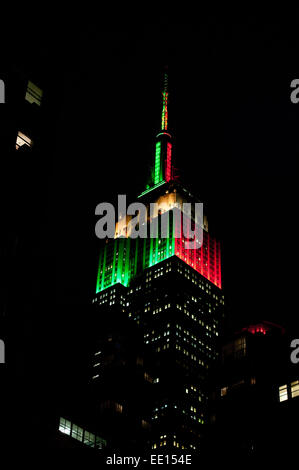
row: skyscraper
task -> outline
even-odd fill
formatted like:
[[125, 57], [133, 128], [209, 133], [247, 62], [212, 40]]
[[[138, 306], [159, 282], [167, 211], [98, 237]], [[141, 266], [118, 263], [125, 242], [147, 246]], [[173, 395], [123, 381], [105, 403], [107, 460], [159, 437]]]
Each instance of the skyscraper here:
[[[217, 339], [223, 315], [224, 297], [222, 292], [220, 243], [208, 232], [208, 221], [205, 212], [200, 224], [203, 234], [201, 247], [189, 248], [187, 244], [192, 235], [197, 236], [194, 203], [201, 203], [174, 175], [172, 159], [173, 145], [168, 120], [168, 75], [165, 71], [163, 82], [161, 128], [156, 136], [153, 167], [147, 187], [137, 198], [148, 208], [145, 219], [139, 214], [138, 226], [144, 223], [148, 237], [132, 237], [132, 217], [121, 212], [116, 224], [114, 238], [107, 239], [100, 253], [94, 308], [94, 322], [101, 326], [95, 328], [95, 344], [90, 379], [97, 402], [97, 417], [92, 426], [94, 436], [99, 435], [111, 449], [121, 448], [121, 442], [147, 450], [165, 452], [172, 450], [198, 452], [206, 420], [208, 391], [207, 382], [210, 366], [217, 357]], [[190, 203], [193, 208], [188, 214], [184, 213], [184, 203]], [[69, 419], [69, 426], [64, 433], [72, 436], [72, 425]], [[189, 220], [188, 231], [181, 230], [185, 220]], [[151, 203], [157, 203], [151, 211]]]

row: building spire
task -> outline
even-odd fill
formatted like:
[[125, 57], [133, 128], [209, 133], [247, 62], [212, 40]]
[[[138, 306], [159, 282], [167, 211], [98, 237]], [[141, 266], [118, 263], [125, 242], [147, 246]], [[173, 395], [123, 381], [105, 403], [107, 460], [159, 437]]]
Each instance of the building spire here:
[[155, 145], [154, 164], [152, 168], [150, 181], [145, 190], [140, 196], [150, 191], [157, 186], [173, 180], [174, 176], [174, 172], [172, 162], [172, 136], [168, 129], [168, 105], [169, 101], [168, 80], [168, 67], [165, 65], [163, 74], [162, 97], [161, 127], [156, 137]]
[[168, 77], [167, 68], [165, 68], [164, 75], [164, 85], [162, 93], [163, 100], [162, 111], [162, 117], [161, 130], [165, 132], [168, 128]]
[[162, 102], [162, 110], [161, 129], [156, 137], [155, 154], [155, 160], [152, 185], [156, 185], [163, 182], [169, 182], [173, 178], [172, 155], [172, 137], [168, 130], [168, 100], [169, 96], [168, 87], [168, 72], [167, 67], [165, 67], [163, 77]]

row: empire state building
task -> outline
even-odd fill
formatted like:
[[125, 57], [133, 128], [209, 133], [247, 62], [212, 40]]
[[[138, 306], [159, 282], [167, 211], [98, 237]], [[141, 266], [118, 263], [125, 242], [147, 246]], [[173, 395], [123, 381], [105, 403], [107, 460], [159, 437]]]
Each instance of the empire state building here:
[[[220, 242], [209, 231], [207, 214], [203, 214], [202, 227], [203, 233], [201, 246], [191, 249], [187, 247], [188, 237], [185, 233], [178, 235], [178, 218], [173, 217], [175, 212], [183, 213], [185, 202], [193, 203], [202, 202], [175, 177], [173, 166], [173, 140], [169, 125], [168, 106], [169, 99], [168, 72], [163, 75], [161, 126], [155, 138], [152, 170], [146, 188], [136, 199], [147, 207], [156, 202], [156, 212], [152, 213], [145, 222], [149, 228], [154, 224], [157, 230], [156, 237], [130, 238], [130, 216], [125, 215], [116, 222], [114, 238], [106, 240], [100, 252], [96, 291], [93, 301], [93, 327], [88, 392], [82, 412], [70, 413], [60, 418], [59, 430], [72, 441], [114, 451], [126, 449], [164, 453], [175, 452], [200, 453], [207, 417], [209, 370], [218, 356], [218, 338], [224, 314], [224, 298], [222, 288]], [[161, 219], [166, 215], [170, 216], [166, 236], [161, 232]], [[196, 223], [191, 212], [191, 227]]]

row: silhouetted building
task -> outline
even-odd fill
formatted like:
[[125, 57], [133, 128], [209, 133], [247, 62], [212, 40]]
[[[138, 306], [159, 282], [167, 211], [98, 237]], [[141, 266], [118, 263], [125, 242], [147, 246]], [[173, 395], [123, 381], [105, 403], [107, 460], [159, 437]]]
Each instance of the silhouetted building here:
[[[0, 339], [4, 339], [6, 364], [0, 366], [0, 377], [1, 403], [6, 405], [0, 408], [6, 416], [1, 419], [6, 438], [10, 433], [10, 429], [15, 421], [25, 422], [28, 431], [22, 440], [22, 445], [26, 445], [26, 440], [44, 418], [46, 411], [41, 409], [39, 402], [41, 395], [38, 391], [45, 379], [45, 371], [41, 366], [40, 361], [46, 362], [47, 357], [41, 347], [45, 342], [39, 322], [41, 318], [47, 318], [47, 310], [51, 301], [44, 303], [45, 287], [49, 280], [51, 265], [47, 261], [47, 252], [42, 245], [47, 236], [44, 229], [48, 205], [48, 177], [53, 141], [53, 130], [59, 106], [51, 97], [55, 92], [56, 85], [50, 81], [54, 72], [51, 63], [46, 64], [44, 68], [30, 59], [22, 57], [17, 58], [11, 49], [11, 57], [6, 61], [2, 62], [1, 77], [5, 85], [5, 103], [0, 105], [0, 138], [1, 172], [0, 197], [1, 203], [0, 264]], [[36, 374], [37, 369], [44, 372]], [[4, 424], [7, 417], [7, 428]]]
[[261, 322], [244, 328], [227, 339], [222, 348], [221, 360], [214, 374], [215, 382], [210, 384], [212, 392], [210, 406], [210, 427], [206, 442], [207, 453], [216, 447], [223, 457], [230, 461], [232, 457], [254, 457], [282, 455], [292, 448], [296, 434], [296, 421], [293, 415], [294, 409], [298, 413], [299, 400], [294, 399], [299, 396], [298, 370], [292, 366], [290, 359], [290, 343], [284, 329], [280, 326], [267, 321]]

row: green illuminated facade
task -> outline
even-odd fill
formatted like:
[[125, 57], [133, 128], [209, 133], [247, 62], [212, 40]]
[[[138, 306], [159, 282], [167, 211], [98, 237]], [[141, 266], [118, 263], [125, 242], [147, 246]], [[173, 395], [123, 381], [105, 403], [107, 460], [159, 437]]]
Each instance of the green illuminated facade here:
[[174, 235], [173, 218], [170, 213], [168, 232], [169, 237], [163, 238], [159, 237], [155, 238], [150, 237], [142, 239], [140, 238], [135, 239], [129, 238], [117, 238], [112, 240], [108, 240], [100, 254], [97, 282], [96, 293], [97, 293], [115, 284], [120, 283], [125, 286], [129, 285], [131, 279], [140, 274], [147, 268], [152, 266], [168, 258], [174, 254], [175, 239]]
[[155, 160], [154, 175], [154, 183], [155, 185], [162, 182], [163, 180], [162, 176], [161, 159], [161, 143], [159, 140], [156, 144]]

